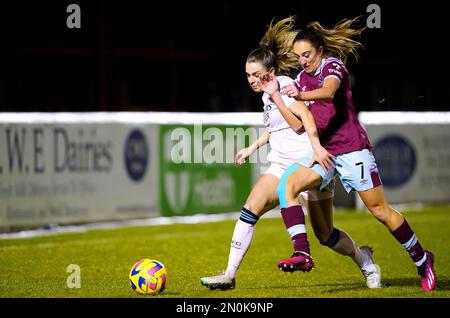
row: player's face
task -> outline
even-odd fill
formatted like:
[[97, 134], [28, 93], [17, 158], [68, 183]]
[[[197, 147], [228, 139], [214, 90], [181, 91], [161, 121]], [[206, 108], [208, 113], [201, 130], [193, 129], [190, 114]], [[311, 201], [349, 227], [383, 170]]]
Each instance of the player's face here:
[[267, 71], [265, 67], [260, 63], [256, 62], [252, 62], [248, 63], [247, 61], [246, 66], [246, 73], [247, 79], [252, 90], [258, 93], [262, 92], [258, 84], [259, 82], [259, 77], [263, 74], [267, 73]]
[[294, 43], [292, 51], [297, 55], [298, 60], [305, 72], [310, 73], [314, 73], [320, 65], [322, 58], [322, 47], [318, 50], [308, 41], [301, 40]]

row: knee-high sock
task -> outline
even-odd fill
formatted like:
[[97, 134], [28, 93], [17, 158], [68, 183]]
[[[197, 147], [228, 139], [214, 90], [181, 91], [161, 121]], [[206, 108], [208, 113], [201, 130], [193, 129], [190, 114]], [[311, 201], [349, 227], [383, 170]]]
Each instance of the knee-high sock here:
[[240, 218], [237, 222], [233, 233], [229, 255], [228, 264], [225, 274], [231, 277], [235, 277], [238, 269], [246, 253], [249, 248], [254, 236], [256, 222], [260, 218], [254, 214], [246, 208], [242, 208]]
[[393, 236], [397, 239], [397, 241], [401, 243], [404, 248], [409, 254], [411, 258], [418, 268], [419, 267], [426, 262], [426, 255], [423, 249], [414, 232], [411, 228], [405, 218], [404, 222], [395, 230], [391, 232]]
[[306, 230], [305, 221], [305, 217], [301, 205], [298, 205], [290, 207], [281, 209], [281, 214], [287, 230], [291, 238], [294, 248], [294, 252], [302, 252], [310, 254], [310, 248]]
[[365, 258], [362, 252], [353, 240], [345, 231], [335, 228], [334, 228], [332, 233], [329, 238], [327, 242], [323, 243], [325, 245], [336, 252], [342, 255], [351, 257], [352, 259], [360, 268], [366, 264], [363, 264]]

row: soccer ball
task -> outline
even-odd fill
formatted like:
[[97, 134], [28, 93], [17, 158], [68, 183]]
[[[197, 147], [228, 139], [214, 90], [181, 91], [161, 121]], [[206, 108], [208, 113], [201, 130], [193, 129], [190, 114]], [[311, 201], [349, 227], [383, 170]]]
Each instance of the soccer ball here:
[[131, 285], [132, 289], [137, 293], [143, 295], [156, 295], [160, 293], [165, 289], [167, 273], [165, 266], [160, 262], [155, 260], [149, 259], [142, 259], [133, 265], [129, 274], [129, 278]]

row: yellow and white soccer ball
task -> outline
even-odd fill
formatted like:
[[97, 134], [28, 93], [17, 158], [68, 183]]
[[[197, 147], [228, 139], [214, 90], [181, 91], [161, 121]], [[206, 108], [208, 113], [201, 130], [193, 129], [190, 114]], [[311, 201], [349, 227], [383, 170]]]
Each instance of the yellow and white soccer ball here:
[[129, 278], [131, 285], [132, 289], [137, 293], [143, 295], [156, 295], [160, 293], [164, 290], [166, 286], [167, 272], [165, 266], [160, 262], [156, 260], [148, 259], [142, 259], [134, 264], [129, 274]]

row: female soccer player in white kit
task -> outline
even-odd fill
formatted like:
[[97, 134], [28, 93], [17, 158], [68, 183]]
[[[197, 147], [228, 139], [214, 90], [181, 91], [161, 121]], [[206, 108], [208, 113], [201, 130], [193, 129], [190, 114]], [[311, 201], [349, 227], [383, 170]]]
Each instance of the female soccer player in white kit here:
[[[217, 276], [200, 278], [202, 285], [214, 289], [231, 289], [235, 287], [235, 279], [237, 271], [253, 239], [256, 223], [262, 215], [279, 204], [276, 190], [282, 175], [288, 167], [313, 149], [319, 151], [323, 149], [320, 145], [314, 121], [304, 103], [283, 95], [286, 109], [278, 109], [268, 94], [263, 94], [262, 98], [264, 105], [264, 122], [267, 128], [264, 134], [250, 146], [239, 151], [235, 158], [235, 164], [241, 164], [260, 147], [270, 142], [271, 150], [267, 158], [271, 165], [254, 186], [241, 211], [240, 217], [236, 224], [232, 238], [227, 269], [224, 273]], [[324, 191], [312, 190], [301, 193], [308, 211], [315, 234], [322, 244], [345, 256], [350, 256], [359, 267], [366, 279], [366, 283], [369, 288], [380, 287], [380, 272], [372, 257], [372, 250], [367, 247], [359, 248], [347, 233], [332, 226], [333, 186]], [[295, 57], [286, 48], [286, 43], [293, 40], [297, 32], [290, 31], [293, 22], [293, 18], [287, 18], [270, 27], [260, 42], [261, 47], [254, 50], [248, 55], [246, 62], [246, 72], [248, 81], [253, 91], [260, 93], [260, 77], [270, 74], [276, 74], [281, 90], [294, 82], [290, 77], [281, 75], [288, 72], [291, 67], [298, 64]], [[309, 243], [306, 238], [305, 218], [303, 212], [286, 217], [282, 214], [287, 231], [291, 237], [294, 248], [295, 265], [291, 267], [279, 266], [282, 271], [310, 271], [315, 265], [309, 254]], [[280, 111], [297, 123], [295, 127], [290, 128]], [[313, 148], [305, 130], [315, 137]]]

